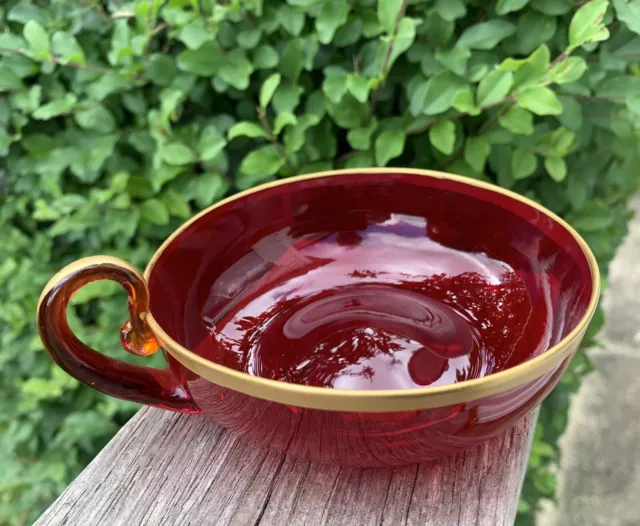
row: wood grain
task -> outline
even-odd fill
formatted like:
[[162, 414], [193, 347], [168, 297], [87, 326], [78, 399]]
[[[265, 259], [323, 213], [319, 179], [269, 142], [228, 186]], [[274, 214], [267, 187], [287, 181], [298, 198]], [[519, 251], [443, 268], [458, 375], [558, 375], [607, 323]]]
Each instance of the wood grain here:
[[240, 525], [422, 525], [505, 526], [513, 524], [535, 422], [535, 415], [528, 416], [510, 431], [469, 452], [445, 459], [401, 468], [363, 469], [316, 465], [255, 446], [232, 435], [207, 417], [177, 414], [145, 407], [134, 417], [38, 520], [37, 526], [70, 525], [136, 526], [141, 525]]

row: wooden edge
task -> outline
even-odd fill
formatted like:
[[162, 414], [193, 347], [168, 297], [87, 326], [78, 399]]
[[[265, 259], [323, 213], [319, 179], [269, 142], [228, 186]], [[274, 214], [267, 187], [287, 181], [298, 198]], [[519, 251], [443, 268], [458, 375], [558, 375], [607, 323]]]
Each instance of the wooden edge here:
[[399, 468], [350, 468], [316, 465], [255, 446], [230, 434], [209, 418], [201, 415], [184, 415], [145, 407], [128, 422], [106, 447], [36, 522], [37, 526], [68, 525], [233, 525], [315, 525], [404, 525], [411, 524], [444, 525], [511, 526], [514, 521], [538, 412], [527, 417], [506, 433], [469, 452], [437, 461]]

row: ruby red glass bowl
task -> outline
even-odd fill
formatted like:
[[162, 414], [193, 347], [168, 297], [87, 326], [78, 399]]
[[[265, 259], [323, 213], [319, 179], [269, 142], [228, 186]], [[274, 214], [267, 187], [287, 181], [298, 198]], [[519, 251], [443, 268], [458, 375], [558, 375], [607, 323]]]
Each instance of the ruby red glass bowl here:
[[[143, 277], [126, 262], [104, 255], [76, 261], [54, 276], [41, 295], [37, 323], [45, 347], [59, 365], [77, 379], [105, 393], [136, 402], [188, 413], [206, 413], [234, 432], [253, 441], [311, 461], [363, 466], [389, 466], [419, 462], [463, 451], [508, 428], [542, 401], [559, 379], [579, 345], [600, 295], [598, 269], [590, 249], [570, 226], [534, 202], [495, 186], [443, 173], [403, 169], [365, 169], [314, 174], [275, 182], [235, 195], [202, 212], [172, 234], [154, 256]], [[142, 356], [162, 349], [169, 366], [162, 371], [109, 358], [81, 343], [69, 329], [65, 313], [72, 294], [83, 285], [98, 278], [119, 281], [129, 293], [129, 319], [121, 332], [124, 349]]]

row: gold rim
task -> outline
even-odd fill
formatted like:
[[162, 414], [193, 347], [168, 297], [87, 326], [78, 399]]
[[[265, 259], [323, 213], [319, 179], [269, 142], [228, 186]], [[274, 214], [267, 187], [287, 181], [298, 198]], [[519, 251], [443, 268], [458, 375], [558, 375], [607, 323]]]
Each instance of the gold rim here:
[[394, 168], [336, 170], [294, 177], [265, 184], [236, 194], [204, 210], [185, 223], [166, 239], [151, 259], [143, 276], [148, 280], [156, 262], [167, 246], [189, 226], [211, 211], [243, 197], [273, 187], [311, 179], [343, 175], [369, 173], [392, 174], [404, 173], [454, 181], [465, 185], [479, 187], [517, 200], [541, 212], [565, 228], [578, 243], [589, 265], [593, 285], [589, 305], [577, 326], [558, 343], [539, 356], [506, 370], [480, 378], [443, 386], [395, 390], [348, 390], [297, 385], [258, 377], [227, 368], [203, 358], [182, 346], [170, 337], [148, 311], [146, 321], [166, 351], [183, 365], [207, 380], [224, 387], [266, 400], [302, 407], [318, 409], [366, 412], [384, 412], [435, 408], [479, 399], [511, 389], [540, 377], [552, 370], [576, 351], [595, 311], [600, 294], [600, 277], [596, 260], [588, 245], [574, 229], [557, 215], [531, 200], [513, 192], [491, 184], [446, 173], [426, 170]]

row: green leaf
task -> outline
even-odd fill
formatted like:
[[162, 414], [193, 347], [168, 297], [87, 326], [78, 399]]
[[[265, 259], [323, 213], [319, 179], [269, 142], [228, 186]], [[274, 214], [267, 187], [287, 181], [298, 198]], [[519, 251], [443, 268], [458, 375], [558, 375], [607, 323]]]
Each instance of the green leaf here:
[[328, 74], [332, 72], [326, 72], [322, 87], [323, 93], [334, 103], [339, 103], [347, 91], [347, 82], [348, 78], [345, 72], [344, 71], [334, 74]]
[[171, 84], [176, 76], [177, 70], [175, 63], [169, 56], [161, 54], [152, 54], [146, 63], [145, 68], [145, 74], [153, 83], [159, 86], [167, 86]]
[[24, 49], [26, 47], [26, 43], [25, 39], [20, 36], [16, 34], [11, 33], [5, 30], [4, 32], [0, 33], [0, 47], [3, 47], [7, 49], [17, 50], [16, 51]]
[[109, 133], [114, 131], [117, 125], [116, 121], [111, 113], [103, 106], [99, 105], [85, 110], [76, 112], [74, 115], [76, 122], [83, 128], [97, 131], [103, 133]]
[[550, 16], [554, 16], [563, 15], [569, 12], [573, 8], [574, 2], [571, 0], [531, 0], [531, 7], [540, 12]]
[[201, 209], [206, 207], [218, 200], [225, 194], [229, 186], [226, 180], [220, 175], [215, 173], [207, 172], [196, 178], [190, 180], [185, 195], [188, 199], [193, 199]]
[[461, 87], [460, 82], [453, 74], [448, 71], [443, 71], [430, 79], [427, 83], [422, 111], [425, 115], [433, 115], [441, 113], [445, 111], [451, 107], [454, 99], [459, 88]]
[[[42, 86], [38, 85], [34, 85], [30, 88], [17, 93], [13, 93], [11, 97], [11, 103], [14, 109], [18, 109], [26, 113], [31, 113], [38, 109], [41, 102], [42, 90]], [[0, 80], [0, 92], [2, 91], [1, 82]], [[0, 78], [2, 68], [0, 65]]]
[[253, 122], [239, 122], [233, 126], [228, 130], [227, 137], [229, 141], [235, 138], [240, 136], [244, 136], [252, 138], [256, 138], [261, 137], [267, 138], [267, 134], [265, 130], [258, 124]]
[[[94, 299], [101, 298], [107, 298], [113, 296], [118, 292], [120, 288], [119, 284], [114, 281], [100, 280], [91, 284], [91, 287], [82, 287], [73, 297], [73, 304], [76, 305], [85, 304]], [[86, 202], [80, 208], [87, 207]]]
[[550, 74], [552, 81], [561, 84], [574, 82], [580, 79], [588, 67], [586, 61], [581, 57], [568, 57], [559, 63], [551, 69]]
[[3, 64], [0, 64], [0, 92], [19, 90], [23, 88], [23, 83], [21, 79], [9, 68]]
[[301, 39], [296, 39], [288, 42], [282, 54], [280, 64], [280, 69], [284, 75], [292, 81], [297, 82], [305, 63], [305, 53], [302, 44]]
[[349, 129], [364, 126], [368, 118], [369, 109], [367, 104], [358, 102], [352, 95], [346, 94], [339, 103], [335, 104], [329, 100], [326, 101], [327, 110], [332, 119], [334, 120], [335, 124], [342, 128]]
[[526, 10], [518, 16], [517, 25], [517, 31], [514, 36], [506, 45], [511, 45], [513, 54], [529, 54], [542, 44], [551, 41], [556, 33], [558, 25], [557, 19], [532, 10]]
[[40, 58], [50, 58], [50, 49], [49, 36], [47, 32], [40, 23], [34, 20], [30, 20], [25, 25], [23, 29], [23, 35], [35, 57]]
[[10, 9], [7, 14], [7, 20], [24, 24], [31, 20], [35, 20], [44, 26], [50, 23], [50, 13], [45, 9], [33, 4], [23, 2], [19, 2]]
[[508, 71], [494, 70], [484, 77], [478, 86], [476, 95], [477, 99], [477, 105], [483, 107], [495, 105], [504, 99], [509, 93], [513, 84], [514, 74]]
[[301, 116], [296, 124], [285, 129], [284, 138], [284, 146], [287, 154], [291, 154], [300, 150], [304, 144], [307, 130], [311, 127], [319, 123], [320, 119], [315, 116], [308, 114], [306, 114]]
[[108, 158], [113, 155], [114, 149], [119, 137], [117, 133], [112, 135], [89, 136], [67, 154], [71, 159], [66, 159], [67, 164], [71, 160], [71, 173], [78, 179], [86, 183], [93, 183], [99, 178], [101, 169]]
[[569, 28], [569, 43], [571, 47], [576, 47], [588, 43], [606, 40], [609, 36], [609, 32], [602, 22], [602, 20], [608, 8], [608, 0], [591, 0], [579, 8], [572, 17]]
[[115, 22], [113, 31], [111, 35], [111, 48], [107, 55], [108, 60], [111, 65], [126, 65], [130, 64], [134, 53], [131, 36], [131, 29], [125, 19], [120, 19]]
[[2, 65], [13, 71], [19, 78], [24, 79], [36, 75], [40, 70], [40, 66], [30, 58], [24, 55], [9, 54], [9, 52], [6, 52], [2, 60]]
[[[422, 34], [424, 35], [431, 46], [438, 47], [443, 47], [448, 45], [453, 37], [455, 30], [456, 23], [453, 21], [445, 21], [436, 11], [426, 18], [420, 29]], [[467, 47], [469, 46], [463, 45], [460, 47]]]
[[480, 173], [484, 172], [485, 164], [491, 150], [491, 146], [489, 140], [483, 136], [471, 137], [467, 139], [465, 143], [464, 156], [465, 161], [472, 167], [474, 171]]
[[[251, 152], [244, 158], [240, 166], [239, 171], [244, 174], [250, 176], [258, 176], [265, 178], [277, 173], [284, 165], [286, 161], [284, 157], [274, 145], [268, 145]], [[245, 183], [253, 180], [251, 179], [244, 179]], [[255, 179], [256, 182], [261, 179]]]
[[625, 104], [628, 110], [637, 116], [640, 116], [640, 94], [630, 94], [625, 100]]
[[367, 102], [371, 85], [370, 79], [361, 75], [355, 74], [349, 74], [346, 81], [346, 86], [349, 92], [360, 102]]
[[273, 96], [281, 81], [281, 75], [278, 73], [274, 73], [267, 78], [263, 83], [260, 92], [259, 100], [261, 108], [266, 108], [273, 97]]
[[191, 215], [191, 210], [187, 201], [183, 195], [173, 190], [170, 189], [165, 191], [161, 199], [166, 208], [171, 215], [184, 219], [188, 219]]
[[244, 49], [252, 49], [256, 47], [261, 40], [262, 34], [260, 30], [256, 28], [252, 28], [240, 32], [236, 37], [237, 42], [240, 47]]
[[48, 120], [54, 117], [65, 114], [70, 113], [77, 103], [77, 97], [73, 94], [67, 93], [64, 98], [53, 101], [38, 108], [32, 115], [35, 120]]
[[566, 164], [563, 158], [559, 157], [546, 157], [544, 162], [545, 168], [548, 174], [557, 182], [563, 181], [566, 177], [567, 173], [567, 169]]
[[472, 167], [465, 161], [461, 159], [457, 159], [450, 163], [448, 169], [451, 173], [478, 180], [491, 183], [492, 181], [488, 177], [481, 173], [474, 171]]
[[180, 70], [200, 76], [206, 77], [210, 77], [216, 74], [222, 67], [225, 63], [225, 57], [216, 43], [212, 41], [208, 41], [199, 48], [195, 50], [187, 50], [181, 53], [177, 59], [177, 65]]
[[87, 93], [89, 97], [97, 101], [101, 101], [108, 96], [114, 93], [121, 91], [130, 87], [130, 82], [128, 79], [117, 73], [107, 73], [107, 74], [100, 76], [98, 80], [87, 88]]
[[617, 19], [621, 21], [633, 32], [640, 35], [640, 0], [612, 0], [616, 11]]
[[514, 82], [514, 88], [520, 88], [534, 83], [538, 83], [545, 78], [548, 69], [550, 64], [550, 53], [548, 47], [543, 43], [525, 59], [519, 59], [507, 58], [496, 68], [501, 71], [511, 71], [515, 73]]
[[356, 168], [369, 168], [374, 166], [374, 162], [373, 153], [370, 151], [361, 151], [347, 159], [343, 167], [349, 169]]
[[277, 113], [289, 112], [293, 113], [300, 101], [300, 97], [304, 90], [302, 86], [294, 85], [290, 83], [280, 84], [274, 95], [272, 103]]
[[563, 113], [556, 117], [563, 126], [574, 131], [579, 131], [582, 127], [582, 108], [579, 102], [572, 97], [568, 96], [559, 97], [563, 106]]
[[285, 5], [283, 5], [278, 8], [277, 15], [277, 20], [284, 29], [293, 36], [299, 36], [304, 25], [305, 15], [301, 10]]
[[180, 143], [172, 143], [159, 149], [160, 156], [167, 164], [177, 166], [189, 164], [196, 161], [196, 157], [192, 151], [185, 145]]
[[377, 119], [373, 118], [369, 126], [351, 129], [347, 135], [347, 141], [352, 148], [356, 150], [368, 150], [371, 146], [371, 139], [378, 126]]
[[85, 63], [85, 57], [83, 49], [82, 49], [74, 36], [68, 32], [56, 31], [53, 36], [51, 41], [53, 54], [57, 56], [60, 63], [65, 64], [72, 63], [84, 65]]
[[503, 15], [520, 10], [527, 4], [529, 0], [498, 0], [496, 7], [496, 13], [499, 15]]
[[446, 68], [456, 74], [456, 75], [463, 76], [466, 70], [468, 60], [471, 56], [471, 53], [468, 49], [460, 47], [454, 47], [453, 49], [445, 51], [437, 50], [435, 54], [436, 60]]
[[499, 42], [516, 32], [516, 27], [512, 24], [504, 20], [495, 19], [488, 21], [473, 25], [464, 30], [457, 42], [457, 46], [473, 49], [489, 50], [494, 48]]
[[403, 4], [403, 0], [378, 0], [377, 15], [378, 13], [378, 20], [384, 29], [388, 34], [392, 34]]
[[535, 146], [537, 152], [545, 156], [562, 157], [567, 155], [575, 143], [576, 135], [574, 132], [563, 127], [561, 127], [553, 131], [540, 136]]
[[183, 42], [188, 49], [192, 50], [196, 50], [215, 36], [207, 24], [204, 18], [196, 18], [184, 26], [183, 26], [178, 35], [179, 40]]
[[[215, 159], [224, 148], [226, 146], [227, 142], [223, 135], [218, 130], [215, 126], [210, 125], [205, 128], [204, 129], [200, 137], [197, 150], [200, 158], [203, 161], [209, 161]], [[187, 163], [178, 163], [182, 165]]]
[[512, 108], [505, 114], [499, 117], [499, 122], [501, 126], [515, 134], [530, 135], [534, 132], [533, 120], [533, 116], [530, 112], [523, 108], [517, 106]]
[[402, 154], [404, 150], [406, 137], [405, 133], [399, 130], [389, 129], [384, 131], [376, 138], [375, 145], [375, 155], [376, 165], [382, 167], [386, 166], [388, 162]]
[[537, 167], [537, 160], [535, 154], [526, 149], [521, 147], [518, 147], [514, 149], [511, 159], [511, 167], [512, 175], [515, 180], [519, 180], [524, 179], [532, 175], [535, 171]]
[[253, 66], [247, 59], [244, 51], [240, 49], [235, 49], [229, 52], [225, 58], [226, 59], [219, 72], [220, 77], [228, 84], [239, 90], [244, 90], [249, 86], [250, 76], [253, 71]]
[[472, 116], [479, 115], [482, 111], [474, 104], [474, 96], [472, 90], [469, 88], [464, 88], [457, 91], [453, 101], [452, 106], [457, 110], [463, 113], [467, 113]]
[[545, 44], [541, 44], [528, 58], [524, 59], [505, 58], [496, 68], [501, 71], [507, 71], [516, 72], [526, 65], [531, 64], [535, 66], [535, 69], [538, 74], [542, 74], [546, 70], [549, 65], [550, 53], [548, 48]]
[[254, 56], [253, 60], [253, 64], [256, 69], [269, 69], [273, 68], [277, 65], [279, 61], [279, 57], [278, 53], [275, 48], [268, 45], [261, 45], [257, 50]]
[[273, 134], [277, 135], [288, 125], [294, 125], [298, 122], [294, 114], [287, 112], [282, 112], [284, 113], [279, 113], [276, 117], [274, 125]]
[[609, 211], [601, 211], [597, 213], [590, 212], [590, 215], [581, 216], [571, 220], [571, 225], [576, 229], [582, 232], [597, 232], [607, 228], [613, 224], [614, 219]]
[[316, 124], [326, 115], [326, 109], [324, 99], [321, 92], [319, 90], [313, 91], [307, 99], [305, 105], [305, 117], [313, 118], [314, 122], [317, 118], [317, 121], [312, 124]]
[[341, 26], [337, 31], [333, 40], [333, 45], [339, 48], [343, 48], [357, 43], [362, 37], [364, 23], [361, 17], [350, 17], [345, 25]]
[[389, 69], [394, 64], [397, 58], [408, 50], [415, 41], [416, 33], [416, 19], [405, 17], [399, 21], [397, 32], [391, 52], [389, 63]]
[[306, 8], [310, 7], [318, 3], [321, 0], [287, 0], [287, 4], [288, 3], [293, 6], [301, 7]]
[[346, 23], [349, 15], [350, 5], [346, 0], [324, 0], [323, 7], [316, 21], [315, 26], [318, 34], [319, 40], [322, 44], [329, 44], [332, 40], [337, 29]]
[[553, 91], [547, 87], [541, 86], [536, 86], [528, 89], [519, 95], [517, 100], [520, 107], [527, 109], [538, 115], [558, 115], [562, 113], [563, 109], [562, 105]]
[[467, 9], [463, 0], [436, 0], [435, 8], [442, 19], [449, 21], [453, 21], [466, 15]]
[[[185, 168], [180, 166], [170, 166], [162, 162], [161, 165], [153, 170], [150, 175], [151, 183], [152, 188], [148, 195], [152, 195], [163, 187], [168, 182], [174, 180], [177, 176], [185, 171]], [[142, 193], [146, 195], [144, 188]]]
[[449, 155], [453, 152], [455, 141], [455, 126], [453, 122], [449, 121], [443, 121], [429, 129], [429, 138], [432, 145], [444, 154]]
[[170, 218], [169, 212], [165, 204], [158, 199], [148, 199], [140, 205], [140, 212], [142, 218], [155, 225], [164, 226], [169, 224]]
[[622, 98], [627, 96], [627, 95], [640, 92], [640, 77], [629, 75], [610, 75], [597, 86], [596, 93], [597, 96], [605, 98]]

